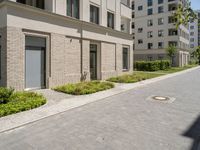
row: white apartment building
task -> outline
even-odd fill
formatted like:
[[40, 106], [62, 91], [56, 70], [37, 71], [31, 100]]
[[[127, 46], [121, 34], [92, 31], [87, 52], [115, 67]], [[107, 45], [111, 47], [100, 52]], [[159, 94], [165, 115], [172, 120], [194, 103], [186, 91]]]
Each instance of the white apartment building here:
[[174, 62], [175, 62], [174, 66], [183, 66], [188, 64], [189, 58], [189, 51], [188, 53], [189, 45], [189, 31], [187, 27], [181, 25], [177, 31], [175, 25], [175, 21], [172, 16], [172, 14], [177, 8], [179, 4], [184, 4], [184, 0], [133, 0], [132, 5], [132, 30], [135, 42], [134, 47], [134, 61], [141, 60], [156, 60], [167, 59], [166, 51], [165, 49], [170, 45], [176, 46], [178, 50], [177, 54], [174, 58]]
[[[194, 21], [189, 23], [190, 38], [190, 49], [192, 50], [196, 49], [197, 46], [198, 48], [198, 19], [194, 20]], [[197, 14], [198, 16], [198, 13]]]
[[200, 10], [195, 11], [197, 12], [198, 16], [198, 46], [200, 46]]
[[0, 0], [0, 82], [0, 86], [12, 87], [18, 90], [45, 88], [49, 88], [68, 83], [78, 82], [82, 80], [104, 80], [110, 77], [132, 72], [133, 68], [133, 42], [131, 32], [131, 15], [132, 13], [130, 0]]

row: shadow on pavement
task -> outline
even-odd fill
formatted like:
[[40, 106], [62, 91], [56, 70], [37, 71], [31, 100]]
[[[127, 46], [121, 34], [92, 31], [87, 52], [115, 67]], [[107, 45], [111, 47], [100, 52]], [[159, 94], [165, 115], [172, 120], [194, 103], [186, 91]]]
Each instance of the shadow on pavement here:
[[193, 145], [192, 145], [190, 150], [200, 150], [200, 115], [196, 120], [191, 126], [183, 135], [185, 136], [193, 139]]

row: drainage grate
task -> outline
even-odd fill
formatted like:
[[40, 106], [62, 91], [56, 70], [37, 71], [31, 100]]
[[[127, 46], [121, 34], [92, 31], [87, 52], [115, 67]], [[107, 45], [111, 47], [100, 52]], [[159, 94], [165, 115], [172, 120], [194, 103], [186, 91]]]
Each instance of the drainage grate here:
[[151, 96], [146, 99], [152, 101], [157, 101], [165, 103], [171, 103], [175, 101], [175, 98], [166, 96], [157, 96], [153, 95], [155, 96]]

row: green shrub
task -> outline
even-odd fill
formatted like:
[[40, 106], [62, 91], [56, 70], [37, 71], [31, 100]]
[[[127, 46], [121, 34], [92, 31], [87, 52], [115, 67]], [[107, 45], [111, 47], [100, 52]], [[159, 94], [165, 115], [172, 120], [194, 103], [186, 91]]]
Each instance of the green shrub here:
[[46, 103], [46, 99], [41, 95], [36, 93], [30, 92], [14, 92], [14, 90], [9, 88], [10, 89], [4, 88], [0, 88], [1, 100], [4, 102], [0, 104], [0, 117], [1, 117], [16, 113], [23, 111], [24, 111], [39, 107], [40, 106], [45, 104]]
[[129, 74], [116, 77], [113, 77], [107, 80], [107, 81], [119, 83], [133, 83], [148, 79], [160, 76], [163, 74], [154, 73], [136, 72], [138, 73]]
[[93, 82], [82, 82], [74, 84], [69, 84], [61, 86], [59, 86], [53, 89], [56, 91], [65, 93], [75, 95], [83, 95], [90, 94], [105, 90], [110, 89], [114, 87], [114, 84], [109, 82], [91, 81]]
[[13, 94], [14, 90], [15, 89], [9, 88], [0, 87], [0, 104], [4, 104], [8, 102], [9, 102], [10, 99], [9, 99], [12, 94]]
[[156, 60], [158, 61], [139, 61], [135, 62], [134, 67], [135, 65], [135, 68], [139, 71], [155, 71], [168, 69], [170, 66], [170, 61], [168, 60], [160, 60], [162, 61]]

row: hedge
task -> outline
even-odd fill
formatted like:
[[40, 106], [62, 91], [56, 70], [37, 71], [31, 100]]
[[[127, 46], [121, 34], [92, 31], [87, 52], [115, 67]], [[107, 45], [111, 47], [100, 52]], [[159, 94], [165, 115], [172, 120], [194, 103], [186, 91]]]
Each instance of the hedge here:
[[14, 90], [10, 88], [6, 88], [0, 87], [0, 117], [6, 116], [12, 114], [18, 113], [19, 112], [28, 110], [39, 107], [40, 106], [45, 104], [46, 103], [46, 99], [41, 95], [36, 93], [30, 92], [14, 92]]
[[170, 68], [170, 61], [168, 60], [160, 60], [162, 61], [157, 60], [155, 61], [139, 61], [135, 62], [134, 67], [135, 65], [136, 70], [141, 71], [152, 71], [165, 70], [169, 68]]

